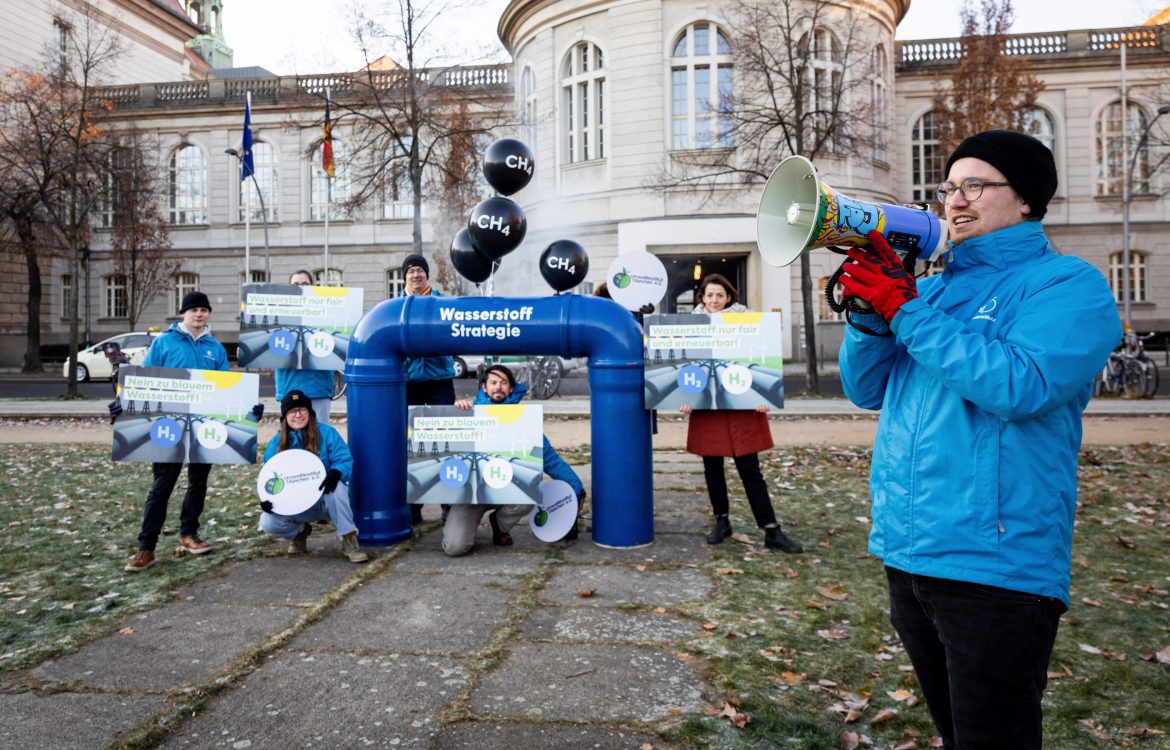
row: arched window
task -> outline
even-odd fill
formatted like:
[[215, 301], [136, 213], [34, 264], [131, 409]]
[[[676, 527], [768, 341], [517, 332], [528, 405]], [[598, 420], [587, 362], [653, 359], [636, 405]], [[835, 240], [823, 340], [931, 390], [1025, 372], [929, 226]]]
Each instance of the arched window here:
[[169, 179], [168, 188], [169, 222], [173, 225], [195, 225], [207, 223], [207, 214], [206, 163], [203, 152], [198, 146], [186, 144], [178, 147], [172, 152], [169, 162]]
[[250, 269], [246, 277], [244, 273], [240, 272], [240, 281], [241, 287], [246, 284], [262, 284], [267, 283], [267, 281], [264, 270], [262, 269]]
[[1143, 145], [1141, 151], [1135, 155], [1133, 150], [1137, 145], [1141, 133], [1145, 132], [1147, 119], [1142, 107], [1129, 101], [1124, 125], [1121, 101], [1110, 103], [1099, 115], [1096, 126], [1096, 195], [1122, 195], [1129, 163], [1134, 162], [1131, 192], [1149, 192], [1149, 160], [1148, 142]]
[[1024, 115], [1022, 128], [1024, 132], [1034, 136], [1055, 153], [1055, 126], [1052, 118], [1047, 111], [1041, 108], [1035, 108]]
[[314, 286], [324, 286], [343, 287], [342, 271], [334, 267], [329, 267], [328, 277], [326, 280], [323, 268], [318, 268], [313, 271]]
[[945, 162], [940, 148], [934, 112], [927, 112], [915, 122], [911, 137], [911, 155], [912, 201], [926, 203], [936, 201], [936, 186], [945, 178], [943, 171]]
[[874, 158], [879, 161], [889, 162], [888, 138], [891, 131], [890, 124], [890, 113], [891, 105], [887, 77], [889, 69], [888, 56], [884, 46], [878, 44], [873, 51], [871, 59], [871, 103], [873, 128]]
[[[834, 118], [833, 112], [841, 112], [845, 105], [841, 98], [843, 87], [844, 65], [841, 44], [835, 34], [826, 27], [814, 27], [801, 38], [799, 48], [804, 66], [805, 83], [808, 93], [806, 104], [810, 117], [806, 121], [813, 129], [818, 130]], [[835, 145], [831, 140], [827, 145], [833, 150]], [[817, 134], [812, 133], [814, 141]]]
[[527, 141], [527, 145], [535, 152], [537, 143], [537, 100], [535, 72], [531, 66], [526, 66], [521, 76], [520, 97], [520, 103]]
[[198, 290], [199, 286], [199, 275], [192, 272], [180, 272], [173, 277], [174, 284], [171, 290], [169, 303], [170, 315], [175, 316], [181, 315], [179, 309], [183, 298], [186, 294]]
[[241, 192], [238, 213], [239, 221], [244, 221], [247, 213], [250, 211], [252, 221], [259, 222], [264, 220], [261, 211], [261, 196], [257, 194], [257, 182], [261, 192], [268, 222], [279, 221], [279, 173], [277, 159], [277, 149], [270, 143], [255, 140], [252, 146], [255, 182], [250, 177], [241, 182]]
[[671, 148], [677, 150], [715, 148], [729, 148], [733, 146], [732, 112], [733, 108], [733, 67], [730, 42], [726, 34], [714, 23], [703, 21], [688, 25], [676, 39], [671, 56], [671, 105], [672, 121]]
[[[1130, 250], [1130, 301], [1136, 303], [1147, 302], [1147, 264], [1145, 252]], [[1123, 252], [1114, 252], [1109, 257], [1109, 271], [1108, 278], [1110, 287], [1117, 302], [1123, 302], [1124, 276]]]
[[401, 295], [404, 288], [404, 280], [400, 267], [388, 268], [386, 274], [386, 299], [394, 299]]
[[345, 217], [343, 205], [349, 199], [351, 192], [351, 181], [348, 154], [344, 144], [335, 137], [332, 143], [334, 158], [334, 177], [329, 179], [322, 166], [322, 148], [319, 142], [312, 152], [309, 168], [310, 198], [309, 221], [324, 221], [326, 206], [330, 206], [329, 219], [339, 219]]
[[579, 42], [572, 47], [564, 58], [561, 73], [563, 112], [562, 116], [565, 129], [565, 160], [568, 164], [606, 158], [607, 153], [605, 98], [606, 94], [603, 53], [600, 47], [590, 42]]

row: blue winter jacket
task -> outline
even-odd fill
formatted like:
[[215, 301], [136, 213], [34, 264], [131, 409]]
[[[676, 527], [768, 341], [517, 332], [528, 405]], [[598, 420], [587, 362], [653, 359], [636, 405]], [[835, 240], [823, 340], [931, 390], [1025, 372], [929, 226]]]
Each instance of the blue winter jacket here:
[[[352, 475], [353, 459], [347, 445], [340, 435], [337, 430], [327, 424], [317, 422], [317, 428], [320, 435], [320, 444], [317, 454], [322, 461], [326, 471], [337, 469], [341, 474], [342, 481], [348, 483]], [[276, 433], [270, 441], [264, 454], [263, 461], [267, 462], [279, 452], [280, 433]], [[301, 431], [290, 430], [290, 435], [293, 448], [303, 448], [303, 436]]]
[[[580, 499], [584, 491], [583, 483], [572, 467], [563, 460], [549, 442], [547, 437], [543, 437], [543, 454], [544, 470], [552, 479], [567, 482]], [[527, 395], [528, 389], [524, 384], [518, 383], [508, 398], [500, 403], [507, 404], [517, 404]], [[495, 404], [481, 386], [472, 404], [478, 405]]]
[[162, 334], [153, 341], [142, 364], [147, 367], [163, 367], [211, 370], [229, 370], [226, 349], [214, 338], [209, 327], [205, 334], [195, 339], [186, 331], [181, 328], [177, 320]]
[[877, 315], [860, 316], [864, 326], [892, 331], [892, 336], [871, 336], [848, 327], [839, 357], [846, 395], [861, 408], [881, 409], [871, 468], [872, 526], [869, 549], [889, 566], [910, 573], [989, 585], [1068, 601], [1071, 547], [1077, 488], [1077, 462], [1082, 433], [1081, 414], [1091, 396], [1091, 382], [1122, 335], [1116, 303], [1102, 275], [1086, 261], [1055, 253], [1038, 221], [1028, 221], [952, 246], [945, 271], [918, 284], [920, 298], [905, 303], [888, 328]]
[[[404, 359], [407, 377], [410, 382], [453, 379], [455, 375], [454, 362], [452, 355], [441, 356], [412, 358], [408, 357]], [[441, 293], [432, 289], [429, 296], [438, 297], [444, 297]], [[405, 297], [409, 296], [404, 290], [399, 296]]]
[[275, 377], [276, 399], [281, 400], [289, 392], [293, 390], [300, 390], [310, 399], [331, 398], [333, 394], [334, 370], [314, 370], [281, 368], [275, 370]]

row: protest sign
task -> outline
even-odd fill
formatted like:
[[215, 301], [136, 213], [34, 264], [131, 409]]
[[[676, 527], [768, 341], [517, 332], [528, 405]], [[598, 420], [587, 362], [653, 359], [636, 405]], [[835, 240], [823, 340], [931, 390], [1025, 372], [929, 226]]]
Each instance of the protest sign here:
[[117, 391], [123, 410], [114, 423], [112, 459], [118, 461], [221, 463], [255, 463], [257, 455], [257, 422], [251, 420], [250, 411], [259, 401], [259, 378], [257, 374], [199, 369], [123, 366], [119, 369]]
[[343, 370], [351, 335], [363, 313], [363, 290], [359, 288], [308, 286], [285, 284], [250, 284], [244, 286], [241, 308], [238, 360], [240, 366], [268, 369]]
[[744, 312], [740, 313], [718, 313], [655, 315], [645, 317], [645, 405], [646, 409], [675, 410], [684, 405], [699, 410], [752, 410], [762, 403], [778, 409], [783, 407], [783, 366], [781, 321], [779, 313]]
[[408, 437], [407, 498], [408, 503], [479, 504], [530, 504], [539, 501], [543, 476], [543, 430], [541, 406], [488, 404], [464, 410], [451, 406], [415, 406], [410, 408]]

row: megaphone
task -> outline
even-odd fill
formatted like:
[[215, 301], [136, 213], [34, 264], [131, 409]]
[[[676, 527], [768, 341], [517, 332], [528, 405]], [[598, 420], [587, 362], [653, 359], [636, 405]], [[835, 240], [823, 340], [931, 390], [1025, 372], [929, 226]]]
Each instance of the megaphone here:
[[783, 160], [766, 181], [757, 213], [757, 244], [764, 260], [774, 266], [785, 266], [797, 259], [801, 253], [820, 247], [869, 245], [867, 234], [875, 229], [881, 232], [901, 257], [930, 262], [946, 250], [948, 234], [947, 225], [932, 212], [898, 205], [860, 201], [840, 194], [819, 179], [815, 167], [806, 157], [792, 156]]

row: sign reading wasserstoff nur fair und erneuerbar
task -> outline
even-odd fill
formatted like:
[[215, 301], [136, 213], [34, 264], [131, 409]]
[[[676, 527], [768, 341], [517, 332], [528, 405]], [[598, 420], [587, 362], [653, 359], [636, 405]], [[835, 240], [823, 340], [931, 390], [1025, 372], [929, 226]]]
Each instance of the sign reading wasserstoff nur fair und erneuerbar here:
[[538, 405], [485, 404], [465, 410], [452, 406], [415, 406], [410, 408], [408, 440], [408, 503], [477, 504], [528, 504], [540, 501], [543, 476], [543, 408]]
[[250, 284], [244, 286], [241, 310], [238, 361], [241, 367], [275, 369], [343, 370], [352, 333], [363, 314], [363, 290], [359, 288], [308, 286], [285, 284]]
[[250, 411], [259, 401], [259, 375], [252, 373], [175, 368], [124, 366], [119, 369], [118, 394], [123, 410], [114, 423], [112, 460], [132, 462], [256, 463], [257, 455], [257, 423], [249, 419]]
[[676, 410], [683, 405], [700, 410], [735, 410], [754, 409], [762, 403], [775, 408], [783, 408], [783, 371], [781, 317], [779, 313], [744, 312], [659, 315], [645, 316], [645, 405], [647, 409]]

